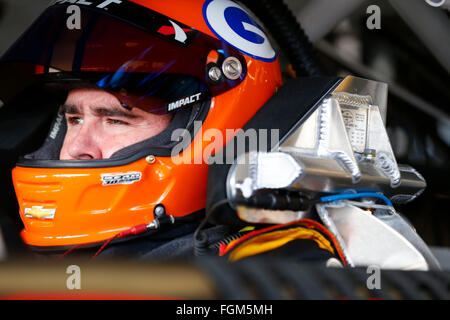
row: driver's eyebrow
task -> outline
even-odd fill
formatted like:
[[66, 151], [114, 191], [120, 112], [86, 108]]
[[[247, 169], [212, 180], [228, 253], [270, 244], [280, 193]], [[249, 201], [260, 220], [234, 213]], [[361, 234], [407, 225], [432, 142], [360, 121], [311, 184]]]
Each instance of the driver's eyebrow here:
[[114, 107], [110, 108], [98, 107], [99, 108], [94, 108], [94, 114], [98, 116], [117, 117], [122, 117], [126, 118], [131, 119], [141, 118], [141, 116], [131, 113], [122, 109], [121, 109]]
[[79, 114], [81, 113], [80, 110], [77, 106], [73, 105], [62, 105], [60, 108], [60, 113], [64, 115], [65, 114]]
[[[100, 107], [96, 107], [94, 108], [93, 109], [93, 113], [97, 116], [117, 117], [121, 117], [131, 119], [141, 118], [141, 116], [139, 115], [133, 114], [122, 109], [114, 107], [110, 108]], [[75, 105], [62, 105], [60, 111], [63, 114], [81, 114], [81, 112], [79, 108]]]

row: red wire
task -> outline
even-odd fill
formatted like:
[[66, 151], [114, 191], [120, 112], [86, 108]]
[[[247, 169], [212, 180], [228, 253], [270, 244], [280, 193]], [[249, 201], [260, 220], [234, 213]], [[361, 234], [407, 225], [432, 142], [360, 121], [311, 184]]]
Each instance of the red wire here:
[[[147, 225], [145, 224], [141, 224], [131, 228], [118, 233], [112, 237], [106, 240], [104, 243], [91, 259], [92, 260], [96, 258], [112, 240], [113, 240], [120, 237], [124, 237], [132, 235], [136, 235], [147, 231]], [[80, 244], [75, 246], [71, 248], [58, 258], [61, 259], [66, 256], [74, 250], [92, 243], [86, 243], [84, 244]]]
[[344, 265], [348, 265], [348, 262], [344, 255], [343, 250], [340, 244], [337, 240], [336, 238], [326, 227], [319, 223], [313, 220], [309, 219], [301, 219], [300, 221], [304, 222], [305, 225], [309, 224], [314, 228], [326, 234], [330, 239], [333, 243], [341, 260], [344, 264]]
[[132, 235], [137, 235], [143, 233], [147, 231], [147, 225], [145, 224], [141, 224], [139, 225], [138, 225], [123, 231], [117, 234], [111, 238], [107, 240], [95, 254], [91, 259], [91, 261], [95, 259], [104, 249], [109, 243], [115, 239]]
[[61, 259], [66, 256], [73, 251], [74, 251], [74, 250], [87, 245], [88, 244], [78, 244], [80, 245], [76, 245], [71, 248], [68, 250], [57, 259]]
[[[106, 240], [104, 243], [91, 259], [92, 260], [96, 258], [104, 249], [110, 242], [121, 235], [121, 233], [119, 233], [114, 236]], [[81, 244], [73, 246], [73, 247], [68, 250], [57, 259], [61, 259], [63, 258], [73, 251], [81, 247], [88, 245], [90, 243], [84, 243], [86, 244]]]
[[122, 234], [120, 233], [117, 234], [106, 241], [105, 242], [95, 254], [91, 259], [91, 261], [95, 259], [104, 249], [111, 241], [117, 238]]

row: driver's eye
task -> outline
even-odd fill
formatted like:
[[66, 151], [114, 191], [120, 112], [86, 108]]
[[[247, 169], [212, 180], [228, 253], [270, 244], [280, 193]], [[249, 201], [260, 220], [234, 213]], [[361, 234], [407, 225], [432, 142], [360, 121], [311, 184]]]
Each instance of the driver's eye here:
[[127, 125], [130, 124], [126, 122], [118, 119], [113, 119], [109, 118], [106, 120], [108, 124], [115, 125]]
[[71, 116], [67, 117], [67, 120], [68, 124], [73, 125], [77, 125], [82, 123], [83, 119], [80, 117], [74, 116]]

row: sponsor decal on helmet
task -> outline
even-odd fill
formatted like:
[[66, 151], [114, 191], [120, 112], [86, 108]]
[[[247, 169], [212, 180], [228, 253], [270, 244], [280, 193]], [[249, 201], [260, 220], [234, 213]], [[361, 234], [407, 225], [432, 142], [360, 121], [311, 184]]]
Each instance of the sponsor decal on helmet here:
[[186, 106], [194, 103], [199, 101], [202, 94], [203, 93], [198, 93], [193, 95], [168, 104], [167, 108], [167, 112], [170, 112], [178, 109], [182, 107], [182, 106]]
[[55, 118], [54, 126], [53, 126], [49, 135], [50, 138], [54, 140], [55, 140], [59, 132], [64, 119], [64, 117], [62, 114], [58, 113], [56, 120]]
[[141, 180], [142, 174], [141, 172], [128, 172], [126, 173], [113, 173], [101, 174], [101, 181], [103, 182], [103, 186], [109, 185], [130, 184]]
[[268, 62], [276, 60], [276, 53], [262, 29], [242, 7], [230, 0], [207, 0], [203, 6], [203, 16], [208, 26], [217, 37], [234, 47], [243, 53], [256, 59]]
[[55, 215], [56, 209], [44, 209], [43, 206], [33, 206], [30, 208], [25, 208], [25, 216], [29, 218], [44, 219], [53, 219]]

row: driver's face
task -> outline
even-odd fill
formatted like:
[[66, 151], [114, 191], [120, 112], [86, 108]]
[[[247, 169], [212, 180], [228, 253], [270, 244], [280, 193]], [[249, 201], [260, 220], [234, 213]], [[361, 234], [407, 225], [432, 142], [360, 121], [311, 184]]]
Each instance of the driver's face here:
[[155, 115], [136, 108], [129, 111], [122, 107], [117, 98], [105, 91], [93, 89], [77, 89], [70, 92], [63, 108], [68, 128], [60, 154], [60, 160], [80, 160], [107, 159], [115, 152], [123, 148], [156, 135], [167, 128], [171, 120], [171, 115]]

